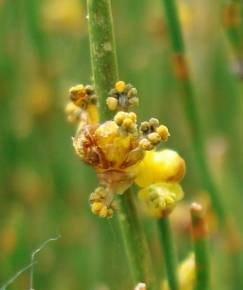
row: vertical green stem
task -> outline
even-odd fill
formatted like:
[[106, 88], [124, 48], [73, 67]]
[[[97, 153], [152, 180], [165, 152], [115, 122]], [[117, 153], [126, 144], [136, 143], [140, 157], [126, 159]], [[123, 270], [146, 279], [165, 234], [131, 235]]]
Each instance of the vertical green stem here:
[[158, 220], [158, 222], [159, 230], [161, 239], [161, 243], [163, 251], [163, 253], [165, 261], [165, 265], [166, 269], [169, 288], [171, 290], [178, 290], [179, 288], [177, 276], [177, 261], [175, 249], [171, 230], [170, 225], [169, 217], [164, 217]]
[[143, 230], [138, 216], [134, 200], [134, 195], [132, 191], [128, 190], [120, 199], [120, 208], [118, 217], [120, 225], [121, 230], [123, 237], [128, 258], [131, 271], [133, 277], [134, 285], [140, 282], [145, 282], [149, 290], [150, 289], [154, 289], [153, 285], [155, 281], [152, 272], [152, 266], [150, 257], [149, 250]]
[[[96, 91], [100, 101], [100, 108], [102, 119], [110, 119], [110, 113], [106, 108], [105, 100], [106, 100], [108, 93], [118, 79], [118, 73], [114, 35], [110, 0], [87, 0], [89, 26], [90, 42], [90, 47], [93, 79]], [[134, 283], [143, 282], [147, 284], [148, 289], [154, 289], [154, 280], [151, 265], [150, 257], [143, 230], [140, 224], [136, 209], [132, 195], [131, 190], [127, 190], [121, 198], [119, 210], [119, 215], [120, 227], [124, 241], [126, 251], [131, 268]]]
[[102, 119], [108, 118], [112, 115], [107, 108], [105, 102], [108, 93], [118, 79], [118, 73], [115, 42], [114, 37], [112, 14], [111, 9], [111, 4], [109, 0], [88, 0], [87, 3], [88, 9], [89, 29], [90, 41], [90, 45], [92, 68], [92, 73], [96, 91], [99, 98], [101, 111], [101, 115]]
[[210, 288], [209, 283], [209, 274], [210, 270], [209, 263], [209, 258], [207, 246], [207, 233], [206, 226], [204, 218], [202, 206], [194, 202], [191, 206], [192, 233], [192, 236], [195, 254], [196, 274], [196, 281], [195, 290], [207, 290]]
[[201, 179], [204, 187], [208, 192], [210, 194], [212, 205], [218, 217], [219, 221], [223, 224], [225, 224], [226, 218], [225, 210], [211, 174], [206, 160], [205, 147], [200, 121], [198, 115], [192, 83], [190, 77], [187, 61], [185, 55], [185, 48], [180, 25], [178, 18], [176, 6], [174, 0], [163, 0], [167, 25], [174, 55], [173, 57], [174, 63], [175, 75], [176, 75], [182, 96], [182, 100], [191, 135], [192, 145], [196, 158], [198, 167], [200, 171]]

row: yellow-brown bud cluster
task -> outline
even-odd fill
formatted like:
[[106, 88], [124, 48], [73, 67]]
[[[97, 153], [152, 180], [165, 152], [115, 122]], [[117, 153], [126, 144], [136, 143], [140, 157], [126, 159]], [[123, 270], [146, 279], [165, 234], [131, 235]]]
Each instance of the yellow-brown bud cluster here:
[[132, 86], [131, 84], [127, 84], [123, 81], [119, 81], [115, 83], [115, 88], [111, 89], [109, 96], [106, 100], [107, 105], [110, 110], [113, 111], [117, 111], [121, 110], [122, 111], [128, 111], [130, 108], [138, 106], [139, 102], [139, 100], [137, 96], [137, 89]]
[[87, 85], [85, 86], [81, 84], [80, 84], [70, 88], [69, 92], [71, 101], [77, 106], [83, 109], [86, 109], [88, 104], [90, 103], [95, 104], [97, 103], [97, 98], [95, 94], [94, 88], [90, 85]]
[[120, 127], [123, 133], [129, 133], [134, 134], [132, 133], [137, 133], [137, 115], [133, 112], [128, 113], [126, 112], [121, 111], [117, 113], [114, 118], [115, 123]]
[[140, 141], [140, 145], [142, 149], [149, 151], [151, 150], [162, 141], [167, 141], [167, 140], [170, 135], [167, 127], [163, 125], [160, 125], [159, 121], [155, 118], [152, 118], [148, 121], [142, 122], [139, 130], [142, 136], [142, 138]]
[[88, 123], [93, 124], [98, 122], [98, 116], [96, 102], [97, 104], [97, 98], [95, 94], [95, 92], [92, 86], [90, 85], [86, 85], [80, 84], [70, 88], [69, 92], [69, 96], [71, 101], [66, 105], [65, 112], [66, 112], [68, 121], [72, 123], [77, 123], [81, 122], [83, 127], [83, 125]]
[[96, 188], [96, 190], [90, 195], [90, 199], [89, 199], [91, 207], [91, 212], [100, 217], [109, 218], [111, 218], [113, 214], [113, 211], [116, 207], [114, 200], [113, 202], [112, 199], [113, 197], [109, 190], [101, 186], [101, 187]]

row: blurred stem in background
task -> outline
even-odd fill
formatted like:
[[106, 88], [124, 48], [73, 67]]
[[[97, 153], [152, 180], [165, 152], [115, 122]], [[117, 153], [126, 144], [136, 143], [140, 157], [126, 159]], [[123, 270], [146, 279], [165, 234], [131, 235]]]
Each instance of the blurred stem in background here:
[[178, 280], [177, 275], [177, 261], [175, 248], [170, 225], [169, 217], [167, 216], [161, 218], [158, 220], [159, 232], [160, 230], [161, 246], [162, 246], [166, 269], [169, 288], [171, 290], [178, 290], [179, 288]]
[[212, 205], [216, 213], [221, 224], [227, 223], [225, 209], [220, 198], [220, 196], [212, 177], [208, 165], [205, 150], [205, 145], [200, 122], [198, 115], [192, 83], [190, 76], [188, 65], [185, 54], [185, 48], [180, 25], [177, 13], [176, 5], [174, 0], [163, 0], [166, 21], [173, 52], [173, 61], [174, 71], [181, 91], [184, 110], [188, 123], [191, 135], [192, 145], [196, 158], [198, 167], [203, 185], [208, 192], [211, 198]]
[[[229, 246], [232, 239], [232, 232], [237, 230], [229, 223], [229, 219], [217, 188], [215, 184], [208, 165], [207, 162], [207, 158], [205, 150], [205, 144], [197, 108], [195, 101], [195, 97], [187, 61], [185, 54], [185, 47], [177, 12], [177, 8], [174, 0], [163, 0], [162, 2], [164, 6], [166, 21], [173, 52], [173, 64], [176, 77], [181, 90], [184, 110], [188, 123], [191, 135], [192, 146], [194, 151], [203, 187], [207, 190], [209, 195], [210, 195], [212, 206], [218, 218], [221, 229], [225, 234]], [[232, 273], [238, 273], [240, 265], [236, 260], [232, 267]], [[242, 279], [239, 275], [237, 281], [241, 281]], [[239, 252], [240, 248], [238, 248]]]
[[210, 290], [210, 281], [209, 277], [210, 273], [210, 266], [207, 245], [207, 228], [204, 216], [203, 209], [201, 205], [194, 202], [191, 206], [192, 233], [192, 237], [194, 248], [195, 255], [196, 275], [196, 281], [195, 290]]
[[[90, 43], [90, 47], [92, 70], [95, 88], [100, 100], [100, 111], [102, 120], [109, 119], [111, 114], [106, 108], [105, 100], [107, 97], [108, 93], [118, 79], [118, 73], [116, 53], [113, 28], [113, 24], [110, 0], [102, 0], [98, 1], [92, 0], [87, 0], [88, 14], [89, 29]], [[155, 280], [153, 276], [151, 259], [143, 230], [140, 223], [133, 197], [133, 192], [129, 189], [120, 197], [119, 214], [120, 227], [122, 234], [133, 278], [134, 285], [140, 282], [146, 282], [148, 289], [155, 289]]]
[[242, 21], [242, 5], [241, 1], [237, 0], [232, 0], [230, 1], [223, 1], [223, 23], [225, 27], [228, 37], [233, 49], [235, 60], [236, 62], [240, 62], [239, 65], [242, 65], [243, 58], [242, 51], [242, 33], [241, 29]]

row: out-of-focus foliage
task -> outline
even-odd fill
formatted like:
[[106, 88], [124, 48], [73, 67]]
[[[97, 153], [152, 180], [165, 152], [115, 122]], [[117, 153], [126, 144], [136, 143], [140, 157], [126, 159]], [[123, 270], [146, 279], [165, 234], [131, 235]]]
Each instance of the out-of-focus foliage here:
[[[39, 256], [35, 271], [34, 289], [58, 290], [75, 289], [115, 290], [127, 289], [131, 282], [126, 261], [124, 257], [122, 240], [116, 229], [116, 221], [105, 221], [92, 216], [89, 210], [88, 196], [98, 182], [91, 170], [80, 162], [74, 155], [70, 136], [75, 132], [66, 121], [63, 109], [67, 102], [68, 88], [77, 83], [91, 83], [87, 21], [85, 1], [77, 0], [21, 0], [0, 0], [0, 198], [0, 285], [30, 261], [31, 252], [45, 240], [60, 233], [62, 238], [48, 246]], [[200, 0], [177, 0], [197, 97], [196, 101], [203, 126], [209, 163], [222, 194], [222, 198], [234, 215], [239, 227], [243, 230], [241, 205], [242, 201], [243, 163], [242, 141], [243, 85], [234, 67], [241, 65], [233, 53], [222, 24], [222, 7], [218, 1]], [[133, 84], [138, 88], [141, 99], [139, 113], [145, 119], [152, 115], [168, 126], [171, 134], [168, 146], [176, 149], [186, 158], [187, 172], [184, 182], [187, 202], [199, 198], [208, 204], [199, 181], [200, 172], [196, 172], [195, 161], [191, 149], [186, 120], [179, 100], [181, 96], [172, 72], [170, 50], [161, 1], [144, 1], [118, 0], [112, 2], [120, 72], [121, 78]], [[226, 290], [227, 264], [218, 242], [219, 237], [215, 229], [215, 220], [209, 209], [212, 246], [211, 251], [213, 285], [217, 284], [219, 289]], [[183, 260], [189, 251], [188, 208], [182, 204], [172, 215], [173, 225], [180, 240], [179, 255]], [[147, 234], [158, 273], [162, 273], [158, 238], [154, 233], [154, 222], [144, 215]], [[30, 275], [26, 272], [9, 289], [27, 289]]]

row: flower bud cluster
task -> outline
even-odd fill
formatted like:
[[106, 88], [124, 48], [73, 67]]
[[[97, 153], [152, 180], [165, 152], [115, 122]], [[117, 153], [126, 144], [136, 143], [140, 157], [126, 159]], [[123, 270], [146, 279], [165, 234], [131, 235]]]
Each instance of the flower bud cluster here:
[[111, 89], [111, 90], [108, 97], [106, 101], [108, 108], [112, 111], [128, 111], [130, 108], [137, 107], [139, 103], [139, 100], [137, 96], [137, 89], [132, 86], [131, 84], [127, 84], [123, 81], [119, 81], [115, 83], [115, 88]]
[[161, 142], [167, 140], [170, 135], [167, 127], [161, 124], [158, 119], [152, 118], [149, 121], [143, 122], [138, 127], [137, 120], [137, 116], [135, 112], [129, 112], [130, 109], [138, 104], [137, 90], [133, 86], [122, 81], [118, 81], [110, 92], [106, 101], [108, 108], [112, 111], [117, 111], [112, 121], [108, 120], [100, 124], [98, 120], [97, 107], [97, 98], [94, 89], [89, 85], [78, 85], [71, 88], [70, 93], [71, 104], [68, 104], [66, 111], [70, 120], [79, 121], [79, 125], [76, 135], [73, 139], [73, 145], [77, 154], [83, 161], [91, 166], [95, 169], [101, 185], [91, 194], [90, 199], [91, 211], [99, 217], [111, 217], [115, 208], [113, 198], [117, 193], [121, 194], [134, 183], [143, 188], [139, 194], [152, 214], [157, 217], [162, 217], [173, 209], [177, 201], [182, 198], [183, 193], [180, 187], [177, 183], [184, 175], [185, 167], [184, 160], [175, 152], [171, 150], [167, 150], [157, 151], [153, 150]]
[[71, 87], [69, 91], [69, 95], [70, 101], [66, 106], [65, 110], [67, 115], [67, 120], [72, 123], [77, 123], [81, 122], [85, 124], [88, 123], [93, 123], [97, 122], [98, 119], [97, 114], [97, 108], [96, 106], [97, 102], [97, 98], [95, 94], [95, 92], [92, 86], [88, 85], [84, 86], [83, 84], [78, 84], [78, 85]]
[[104, 217], [108, 218], [112, 217], [113, 213], [113, 211], [116, 207], [116, 205], [114, 201], [112, 201], [112, 197], [107, 189], [101, 186], [97, 188], [96, 188], [94, 192], [90, 195], [90, 199], [89, 199], [91, 207], [91, 212], [100, 217]]
[[167, 141], [167, 140], [170, 135], [167, 127], [163, 125], [160, 125], [159, 120], [155, 118], [152, 118], [148, 121], [142, 122], [139, 129], [142, 136], [142, 139], [141, 139], [139, 144], [143, 149], [148, 151], [152, 150], [162, 141]]

